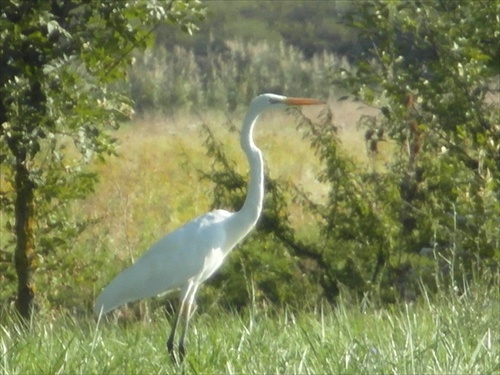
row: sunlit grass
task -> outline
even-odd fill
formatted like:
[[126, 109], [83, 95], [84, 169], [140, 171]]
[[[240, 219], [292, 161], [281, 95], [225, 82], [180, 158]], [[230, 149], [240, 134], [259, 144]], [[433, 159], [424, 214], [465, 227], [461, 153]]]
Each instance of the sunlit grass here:
[[[440, 373], [495, 374], [500, 370], [500, 337], [497, 323], [500, 318], [500, 305], [498, 293], [479, 288], [458, 296], [444, 292], [432, 301], [423, 299], [417, 303], [397, 305], [387, 309], [363, 308], [340, 301], [335, 307], [325, 305], [308, 312], [299, 312], [286, 309], [258, 308], [252, 307], [240, 314], [224, 312], [216, 307], [209, 307], [194, 316], [189, 336], [188, 355], [183, 366], [185, 373], [304, 373], [308, 374], [329, 373]], [[39, 317], [33, 320], [28, 330], [6, 314], [4, 309], [0, 334], [0, 372], [4, 374], [33, 373], [107, 373], [112, 374], [135, 373], [177, 373], [165, 350], [166, 335], [170, 328], [168, 320], [161, 311], [154, 312], [151, 318], [140, 321], [118, 321], [112, 318], [97, 324], [93, 318], [75, 318], [66, 314]]]

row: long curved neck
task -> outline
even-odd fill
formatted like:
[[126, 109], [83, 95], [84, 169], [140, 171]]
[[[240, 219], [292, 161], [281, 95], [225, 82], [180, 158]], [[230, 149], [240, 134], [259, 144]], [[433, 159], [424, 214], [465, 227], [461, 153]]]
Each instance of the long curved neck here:
[[247, 157], [250, 168], [250, 176], [247, 195], [243, 206], [236, 214], [244, 217], [252, 227], [256, 222], [261, 213], [262, 209], [264, 194], [264, 165], [261, 151], [257, 147], [254, 143], [253, 138], [253, 130], [256, 122], [260, 114], [251, 112], [246, 115], [241, 134], [241, 146]]
[[228, 223], [229, 229], [227, 232], [230, 237], [226, 239], [231, 243], [230, 249], [245, 236], [255, 225], [261, 213], [263, 204], [264, 192], [264, 170], [262, 154], [253, 141], [253, 130], [259, 115], [260, 111], [250, 109], [245, 118], [241, 134], [241, 146], [247, 157], [250, 167], [250, 178], [248, 188], [247, 196], [241, 209], [233, 214]]

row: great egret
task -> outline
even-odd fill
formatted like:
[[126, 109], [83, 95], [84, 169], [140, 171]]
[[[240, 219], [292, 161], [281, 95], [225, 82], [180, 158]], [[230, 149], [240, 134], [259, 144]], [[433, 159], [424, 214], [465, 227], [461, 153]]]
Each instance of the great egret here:
[[241, 135], [241, 146], [247, 157], [250, 167], [250, 179], [247, 196], [242, 208], [233, 214], [224, 210], [215, 210], [198, 217], [164, 237], [150, 248], [145, 254], [130, 267], [119, 274], [102, 292], [95, 303], [94, 312], [99, 315], [106, 313], [125, 303], [158, 295], [164, 292], [180, 288], [180, 296], [181, 304], [167, 342], [167, 348], [174, 361], [177, 362], [173, 347], [174, 337], [180, 318], [183, 317], [184, 322], [179, 342], [179, 363], [183, 360], [185, 353], [184, 343], [195, 295], [201, 283], [211, 276], [221, 265], [227, 255], [249, 232], [255, 225], [261, 213], [264, 195], [264, 171], [262, 153], [253, 142], [253, 128], [260, 114], [265, 110], [272, 108], [285, 108], [289, 106], [299, 106], [325, 104], [323, 101], [304, 98], [292, 98], [271, 94], [263, 94], [253, 99], [244, 120]]

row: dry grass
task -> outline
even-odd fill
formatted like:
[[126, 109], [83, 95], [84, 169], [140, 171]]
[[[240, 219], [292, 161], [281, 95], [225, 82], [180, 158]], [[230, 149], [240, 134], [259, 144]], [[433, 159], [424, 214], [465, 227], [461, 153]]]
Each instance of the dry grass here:
[[[238, 132], [228, 130], [232, 125], [239, 130], [242, 114], [236, 114], [230, 120], [222, 112], [207, 112], [201, 116], [187, 113], [181, 113], [168, 117], [144, 117], [124, 126], [117, 133], [120, 157], [111, 159], [105, 164], [99, 166], [99, 172], [102, 177], [95, 194], [85, 202], [84, 211], [91, 216], [100, 218], [105, 223], [109, 238], [117, 252], [117, 257], [129, 262], [145, 250], [144, 246], [192, 218], [210, 209], [212, 185], [199, 180], [198, 170], [208, 171], [212, 165], [205, 155], [201, 130], [202, 123], [209, 124], [224, 146], [230, 158], [236, 161], [236, 167], [239, 173], [246, 174], [248, 165], [240, 148]], [[301, 130], [297, 128], [293, 115], [273, 111], [262, 116], [256, 129], [255, 136], [256, 142], [263, 151], [267, 167], [271, 176], [293, 182], [312, 195], [314, 199], [323, 200], [328, 189], [315, 179], [322, 167]], [[355, 129], [360, 114], [374, 112], [355, 103], [338, 102], [330, 104], [334, 114], [334, 123], [339, 126], [339, 135], [346, 152], [366, 165], [367, 161], [362, 131]], [[299, 207], [292, 207], [293, 224], [299, 226], [307, 219]], [[318, 114], [317, 109], [303, 113], [314, 119]]]

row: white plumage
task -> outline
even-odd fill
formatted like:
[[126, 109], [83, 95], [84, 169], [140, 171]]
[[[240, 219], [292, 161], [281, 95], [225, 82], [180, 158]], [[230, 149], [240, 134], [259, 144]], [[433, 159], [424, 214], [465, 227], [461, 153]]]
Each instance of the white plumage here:
[[126, 303], [155, 296], [168, 291], [180, 288], [190, 280], [197, 283], [201, 283], [211, 276], [213, 272], [219, 268], [225, 255], [222, 251], [226, 237], [222, 222], [233, 214], [223, 210], [214, 210], [191, 221], [164, 237], [156, 243], [138, 260], [131, 266], [119, 274], [100, 294], [95, 304], [94, 310], [96, 314], [108, 312]]

